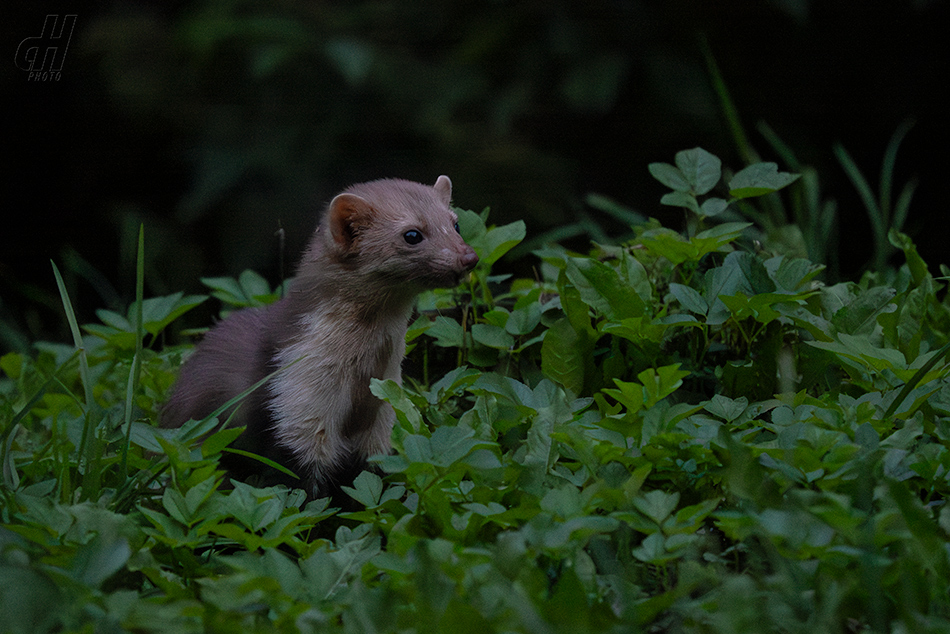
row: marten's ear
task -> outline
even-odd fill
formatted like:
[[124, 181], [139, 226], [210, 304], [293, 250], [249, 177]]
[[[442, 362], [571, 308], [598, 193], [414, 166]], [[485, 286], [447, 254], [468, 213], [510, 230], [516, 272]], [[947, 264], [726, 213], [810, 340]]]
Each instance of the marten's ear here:
[[369, 203], [361, 197], [354, 194], [343, 193], [336, 196], [330, 203], [327, 218], [330, 232], [336, 244], [341, 250], [346, 251], [351, 249], [360, 232], [369, 225], [371, 221], [372, 209]]
[[451, 200], [452, 184], [448, 176], [444, 175], [438, 176], [438, 178], [433, 188], [440, 194], [447, 205], [449, 205]]

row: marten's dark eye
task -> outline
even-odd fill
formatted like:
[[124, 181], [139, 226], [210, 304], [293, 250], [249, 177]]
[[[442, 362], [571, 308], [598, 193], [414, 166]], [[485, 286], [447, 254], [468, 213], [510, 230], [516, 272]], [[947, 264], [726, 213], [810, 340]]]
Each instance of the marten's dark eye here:
[[404, 233], [404, 238], [407, 243], [411, 245], [415, 245], [420, 243], [423, 239], [423, 235], [417, 230], [412, 229]]
[[454, 228], [456, 232], [460, 234], [460, 230], [458, 222], [457, 222], [455, 223], [454, 224]]

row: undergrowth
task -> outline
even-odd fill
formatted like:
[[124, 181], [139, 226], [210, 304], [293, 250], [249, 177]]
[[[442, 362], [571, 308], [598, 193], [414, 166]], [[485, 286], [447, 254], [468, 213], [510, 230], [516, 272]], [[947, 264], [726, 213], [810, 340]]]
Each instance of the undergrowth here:
[[[373, 380], [372, 392], [397, 410], [392, 454], [374, 458], [381, 475], [366, 471], [346, 490], [362, 509], [345, 513], [296, 490], [224, 484], [218, 458], [238, 432], [214, 417], [170, 431], [155, 427], [156, 414], [190, 345], [162, 346], [163, 329], [209, 296], [142, 297], [141, 248], [137, 299], [125, 314], [99, 311], [99, 323], [79, 327], [62, 292], [74, 344], [37, 342], [34, 355], [10, 353], [0, 358], [0, 465], [0, 632], [639, 632], [944, 632], [950, 630], [950, 508], [950, 391], [946, 356], [950, 314], [942, 277], [934, 277], [908, 237], [891, 228], [887, 247], [904, 254], [903, 267], [866, 274], [859, 282], [823, 283], [821, 265], [761, 246], [761, 227], [737, 220], [754, 214], [756, 201], [796, 182], [796, 176], [759, 162], [725, 178], [718, 158], [698, 148], [677, 154], [675, 164], [652, 164], [651, 173], [671, 190], [660, 202], [684, 208], [688, 223], [682, 234], [646, 220], [620, 245], [595, 244], [589, 253], [573, 253], [553, 244], [539, 248], [533, 280], [493, 275], [490, 266], [524, 239], [524, 224], [487, 227], [487, 213], [460, 212], [460, 229], [482, 260], [463, 288], [424, 294], [409, 332], [406, 384]], [[271, 302], [280, 294], [258, 275], [249, 273], [204, 281], [226, 310]]]

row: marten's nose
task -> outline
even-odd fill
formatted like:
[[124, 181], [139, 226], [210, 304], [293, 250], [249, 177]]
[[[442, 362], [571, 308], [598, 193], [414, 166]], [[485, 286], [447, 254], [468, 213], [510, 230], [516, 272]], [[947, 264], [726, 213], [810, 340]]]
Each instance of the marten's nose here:
[[468, 251], [461, 256], [460, 261], [462, 265], [466, 271], [470, 271], [475, 268], [479, 261], [478, 255], [469, 247]]

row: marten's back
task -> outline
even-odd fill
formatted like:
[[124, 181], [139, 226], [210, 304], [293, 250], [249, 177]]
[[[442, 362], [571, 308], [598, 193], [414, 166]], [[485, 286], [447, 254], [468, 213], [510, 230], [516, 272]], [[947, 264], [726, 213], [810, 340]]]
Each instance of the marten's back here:
[[[167, 428], [177, 427], [190, 419], [199, 420], [205, 418], [226, 402], [266, 376], [273, 345], [268, 334], [276, 306], [239, 310], [207, 332], [203, 340], [197, 345], [190, 358], [183, 365], [170, 397], [162, 410], [160, 424]], [[244, 403], [232, 421], [233, 426], [242, 426], [248, 423], [248, 403]]]

